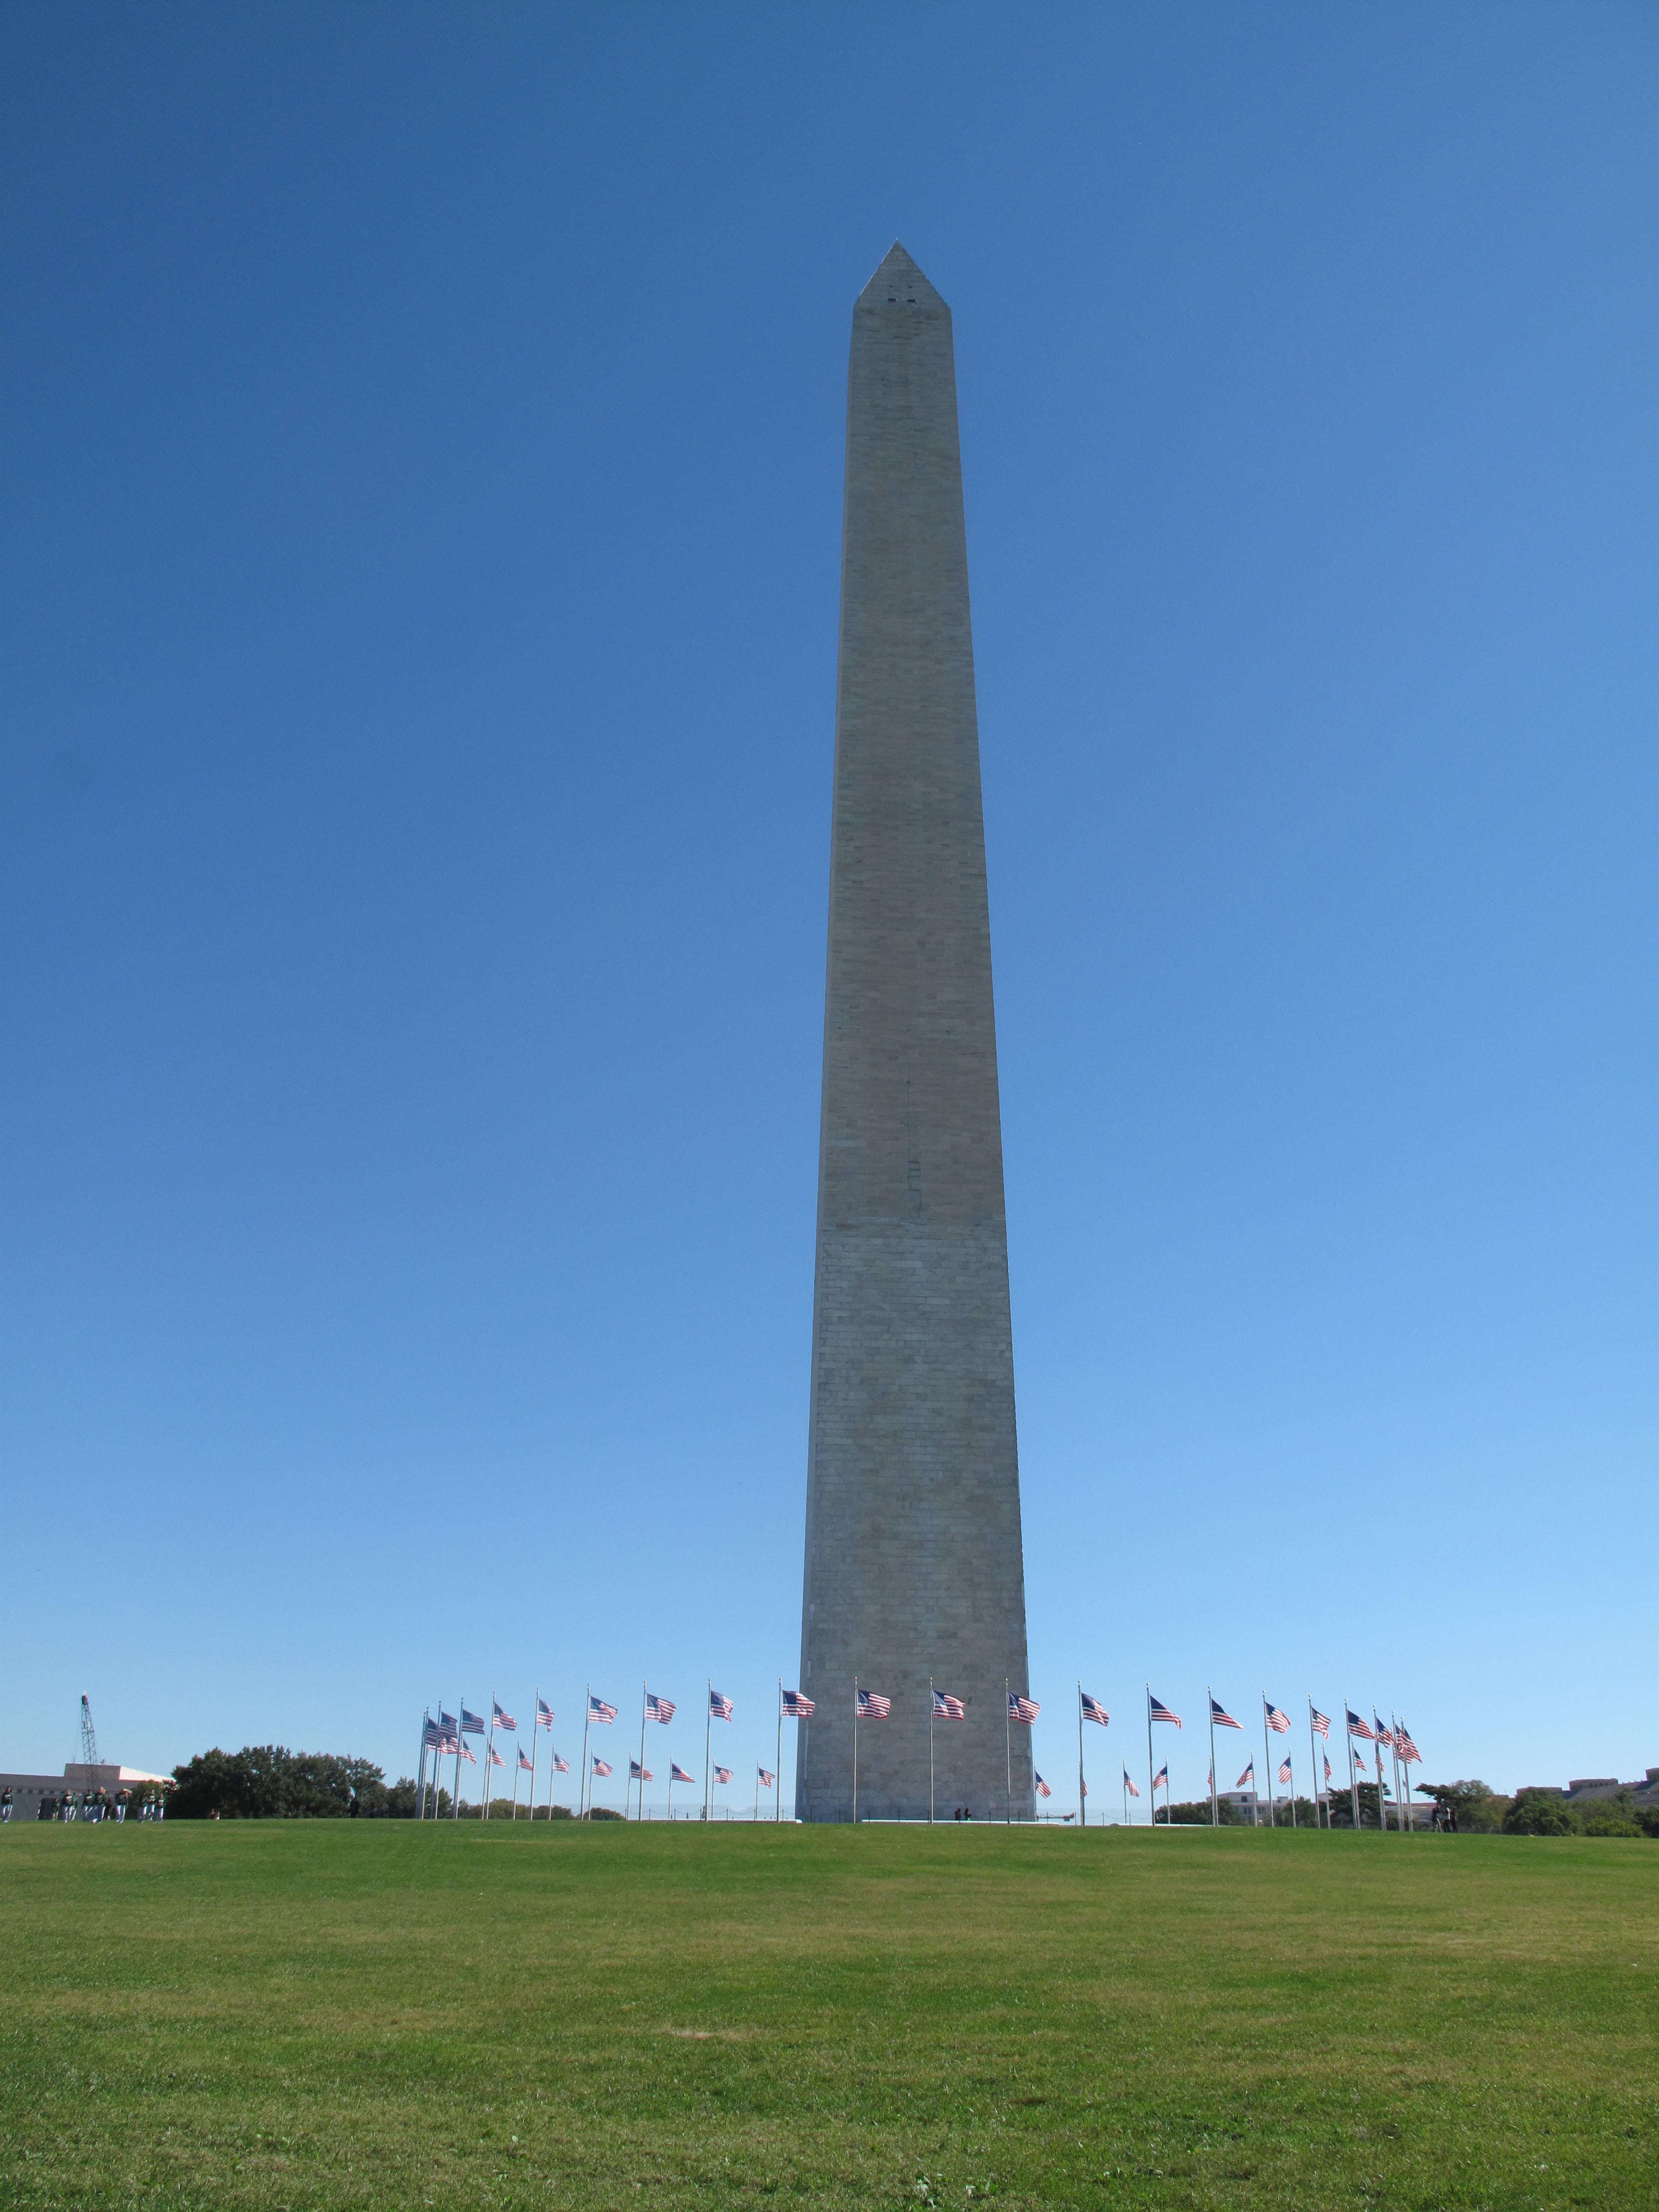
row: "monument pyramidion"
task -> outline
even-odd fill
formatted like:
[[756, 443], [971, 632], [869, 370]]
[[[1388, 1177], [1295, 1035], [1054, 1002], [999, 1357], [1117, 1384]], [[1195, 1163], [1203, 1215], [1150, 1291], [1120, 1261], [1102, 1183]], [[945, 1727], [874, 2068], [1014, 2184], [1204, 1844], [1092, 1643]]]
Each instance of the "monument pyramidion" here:
[[951, 310], [896, 243], [854, 305], [849, 366], [800, 1686], [815, 1708], [799, 1740], [797, 1813], [806, 1820], [845, 1820], [854, 1812], [854, 1685], [891, 1700], [889, 1717], [857, 1725], [858, 1818], [1031, 1818], [1034, 1806], [1029, 1729], [1007, 1726], [1007, 1694], [1029, 1689], [1002, 1157], [980, 769]]

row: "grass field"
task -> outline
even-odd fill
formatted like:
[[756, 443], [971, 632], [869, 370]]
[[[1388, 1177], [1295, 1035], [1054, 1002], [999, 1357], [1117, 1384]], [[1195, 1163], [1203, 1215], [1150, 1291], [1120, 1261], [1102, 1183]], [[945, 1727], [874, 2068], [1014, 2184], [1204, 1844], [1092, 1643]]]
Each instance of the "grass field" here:
[[1659, 2206], [1659, 1847], [1650, 1843], [1206, 1832], [433, 1825], [319, 1823], [1, 1830], [0, 2201], [8, 2206], [327, 2207], [709, 2205], [801, 2197], [822, 2204], [1227, 2207]]

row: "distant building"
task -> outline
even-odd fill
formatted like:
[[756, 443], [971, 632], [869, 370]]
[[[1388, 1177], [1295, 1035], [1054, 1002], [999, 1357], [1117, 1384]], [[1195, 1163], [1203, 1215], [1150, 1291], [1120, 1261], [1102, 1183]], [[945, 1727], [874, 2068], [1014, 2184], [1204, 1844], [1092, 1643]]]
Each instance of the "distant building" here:
[[1535, 1793], [1559, 1796], [1568, 1805], [1579, 1806], [1611, 1800], [1626, 1790], [1638, 1805], [1659, 1805], [1659, 1766], [1648, 1766], [1644, 1779], [1623, 1784], [1616, 1778], [1581, 1778], [1571, 1780], [1564, 1790], [1558, 1785], [1528, 1785]]
[[100, 1791], [112, 1802], [124, 1791], [138, 1797], [155, 1789], [172, 1789], [173, 1778], [111, 1763], [94, 1765], [74, 1762], [66, 1765], [62, 1776], [0, 1772], [0, 1791], [11, 1791], [13, 1821], [38, 1820], [42, 1800], [71, 1796], [81, 1801]]

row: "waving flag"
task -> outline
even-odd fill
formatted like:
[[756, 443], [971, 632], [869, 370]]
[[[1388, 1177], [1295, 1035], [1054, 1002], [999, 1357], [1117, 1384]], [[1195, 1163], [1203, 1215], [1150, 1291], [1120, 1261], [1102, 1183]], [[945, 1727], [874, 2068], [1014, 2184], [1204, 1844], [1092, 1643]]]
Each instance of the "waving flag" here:
[[595, 1753], [592, 1758], [592, 1770], [595, 1775], [601, 1778], [609, 1778], [612, 1771], [612, 1767], [599, 1755]]
[[1045, 1799], [1051, 1797], [1052, 1791], [1049, 1786], [1040, 1774], [1034, 1770], [1034, 1778], [1036, 1792], [1039, 1796]]
[[1210, 1717], [1213, 1725], [1238, 1729], [1243, 1725], [1227, 1713], [1212, 1694], [1210, 1700]]
[[671, 1722], [677, 1709], [674, 1703], [647, 1691], [645, 1698], [646, 1717], [665, 1725]]
[[1169, 1784], [1167, 1761], [1153, 1778], [1152, 1786], [1154, 1792], [1159, 1785], [1164, 1786], [1167, 1791]]
[[732, 1720], [734, 1709], [732, 1698], [711, 1688], [708, 1693], [708, 1706], [711, 1717], [717, 1717], [729, 1723]]
[[806, 1720], [815, 1712], [815, 1702], [805, 1697], [797, 1691], [787, 1690], [781, 1692], [781, 1717]]
[[1291, 1757], [1287, 1754], [1278, 1772], [1278, 1778], [1280, 1783], [1290, 1784], [1292, 1778], [1292, 1771]]
[[776, 1776], [762, 1766], [757, 1766], [757, 1776], [760, 1785], [769, 1790], [774, 1786]]
[[568, 1762], [553, 1749], [552, 1753], [552, 1764], [553, 1771], [566, 1773], [569, 1771]]
[[1394, 1745], [1394, 1738], [1388, 1728], [1379, 1721], [1376, 1725], [1376, 1740], [1381, 1746], [1393, 1749]]
[[486, 1723], [481, 1717], [471, 1713], [463, 1705], [461, 1711], [461, 1734], [485, 1734]]
[[1182, 1725], [1180, 1717], [1148, 1692], [1149, 1717], [1153, 1723], [1169, 1723], [1179, 1728]]
[[1011, 1721], [1018, 1721], [1028, 1726], [1035, 1724], [1040, 1712], [1040, 1705], [1035, 1701], [1010, 1692], [1008, 1698], [1008, 1717]]
[[1254, 1785], [1254, 1769], [1252, 1758], [1251, 1762], [1239, 1777], [1235, 1787], [1242, 1790], [1248, 1781]]
[[1264, 1712], [1267, 1724], [1273, 1732], [1283, 1734], [1288, 1732], [1290, 1726], [1289, 1721], [1281, 1711], [1264, 1698]]
[[537, 1701], [537, 1725], [550, 1730], [554, 1718], [553, 1710], [548, 1703], [538, 1696]]
[[517, 1761], [517, 1771], [528, 1772], [533, 1771], [532, 1762], [521, 1747], [519, 1748]]
[[1310, 1720], [1312, 1727], [1323, 1738], [1328, 1740], [1330, 1723], [1328, 1717], [1310, 1706]]
[[717, 1765], [713, 1768], [713, 1778], [716, 1784], [729, 1784], [732, 1778], [732, 1770], [727, 1767]]
[[593, 1722], [606, 1724], [615, 1722], [617, 1710], [614, 1705], [590, 1693], [588, 1700], [589, 1718]]
[[1333, 1778], [1329, 1759], [1328, 1753], [1323, 1755], [1324, 1775], [1328, 1788], [1332, 1784]]
[[1109, 1723], [1109, 1715], [1102, 1703], [1089, 1694], [1079, 1690], [1082, 1717], [1085, 1720], [1093, 1722], [1104, 1727]]
[[454, 1733], [457, 1725], [455, 1717], [443, 1711], [441, 1707], [438, 1725], [447, 1733]]
[[932, 1693], [932, 1713], [933, 1719], [965, 1720], [965, 1705], [962, 1700], [936, 1689]]
[[1398, 1723], [1396, 1729], [1396, 1739], [1402, 1759], [1408, 1764], [1415, 1761], [1421, 1764], [1421, 1755], [1403, 1724]]
[[428, 1747], [441, 1745], [444, 1740], [444, 1732], [438, 1723], [428, 1719], [425, 1723], [423, 1732], [423, 1741]]
[[885, 1720], [890, 1717], [891, 1699], [873, 1692], [860, 1689], [856, 1694], [856, 1717], [867, 1720]]
[[629, 1764], [629, 1779], [645, 1782], [652, 1781], [655, 1778], [651, 1771], [643, 1767], [639, 1760], [630, 1758]]
[[1370, 1741], [1376, 1741], [1372, 1729], [1351, 1709], [1346, 1709], [1347, 1730], [1350, 1736]]
[[1126, 1765], [1123, 1771], [1123, 1784], [1129, 1796], [1138, 1798], [1139, 1794], [1136, 1784], [1129, 1775]]
[[504, 1769], [506, 1763], [501, 1753], [492, 1744], [489, 1748], [489, 1760], [492, 1767]]
[[505, 1731], [516, 1732], [516, 1721], [504, 1711], [498, 1701], [492, 1699], [492, 1716], [495, 1726]]
[[464, 1739], [455, 1739], [460, 1759], [464, 1759], [467, 1763], [476, 1765], [477, 1761], [473, 1753]]
[[675, 1781], [689, 1784], [694, 1784], [695, 1777], [682, 1767], [676, 1762], [671, 1759], [670, 1774], [669, 1778], [671, 1784]]

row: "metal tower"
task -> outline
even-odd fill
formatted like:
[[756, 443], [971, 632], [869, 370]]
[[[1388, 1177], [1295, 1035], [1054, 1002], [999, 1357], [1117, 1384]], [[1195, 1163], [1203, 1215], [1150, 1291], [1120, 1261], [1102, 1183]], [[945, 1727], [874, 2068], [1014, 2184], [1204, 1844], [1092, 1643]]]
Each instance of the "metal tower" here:
[[80, 1735], [82, 1764], [95, 1767], [100, 1762], [96, 1735], [88, 1697], [82, 1692], [80, 1703]]

